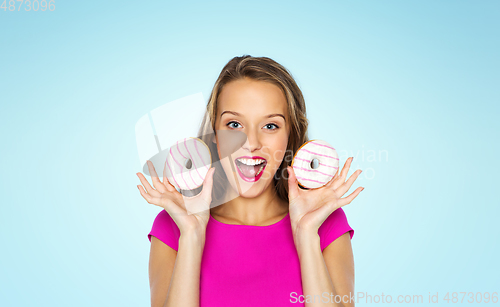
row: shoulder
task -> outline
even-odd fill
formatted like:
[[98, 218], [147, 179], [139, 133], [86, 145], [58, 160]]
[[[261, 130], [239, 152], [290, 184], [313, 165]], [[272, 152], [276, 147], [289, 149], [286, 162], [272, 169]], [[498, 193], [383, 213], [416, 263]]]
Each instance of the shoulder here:
[[149, 241], [151, 241], [151, 236], [154, 236], [164, 243], [172, 248], [177, 251], [178, 249], [178, 242], [180, 235], [180, 231], [175, 222], [171, 217], [167, 211], [163, 209], [157, 215], [153, 223], [151, 230], [148, 234]]
[[338, 208], [330, 214], [317, 231], [320, 237], [320, 243], [322, 251], [332, 242], [338, 238], [345, 233], [348, 232], [350, 233], [350, 238], [352, 239], [354, 232], [353, 228], [348, 224], [347, 218], [345, 213], [342, 208]]

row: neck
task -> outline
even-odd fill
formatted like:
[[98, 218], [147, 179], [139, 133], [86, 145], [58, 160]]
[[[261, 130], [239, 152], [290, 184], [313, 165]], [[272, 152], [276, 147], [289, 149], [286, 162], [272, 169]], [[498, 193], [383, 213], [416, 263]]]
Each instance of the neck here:
[[256, 225], [282, 218], [288, 211], [288, 204], [278, 196], [272, 183], [266, 188], [266, 190], [258, 196], [253, 198], [247, 198], [240, 196], [230, 200], [221, 205], [211, 209], [211, 213], [220, 217], [246, 225]]

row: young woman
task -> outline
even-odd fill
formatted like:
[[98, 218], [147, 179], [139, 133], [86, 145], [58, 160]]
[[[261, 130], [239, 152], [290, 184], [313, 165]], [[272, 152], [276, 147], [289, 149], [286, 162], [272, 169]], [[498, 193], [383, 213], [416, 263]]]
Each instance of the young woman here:
[[[308, 141], [305, 103], [301, 91], [288, 71], [270, 58], [245, 56], [231, 59], [223, 69], [213, 88], [199, 135], [209, 147], [213, 161], [218, 161], [226, 143], [222, 131], [239, 131], [246, 135], [246, 142], [227, 159], [222, 159], [209, 170], [202, 187], [197, 190], [195, 196], [187, 197], [177, 191], [165, 177], [160, 181], [152, 163], [148, 162], [154, 188], [149, 183], [142, 173], [137, 174], [143, 186], [137, 185], [146, 202], [165, 208], [157, 216], [148, 235], [151, 245], [149, 270], [152, 306], [218, 306], [354, 306], [354, 267], [351, 240], [354, 232], [348, 223], [342, 207], [350, 203], [364, 188], [359, 187], [347, 197], [343, 197], [362, 171], [357, 169], [346, 181], [352, 157], [347, 160], [341, 172], [337, 172], [329, 183], [319, 189], [301, 189], [290, 166], [295, 153], [301, 145]], [[241, 163], [242, 159], [264, 160], [263, 168], [256, 167], [253, 172]], [[189, 203], [203, 204], [205, 210], [192, 214], [187, 211]]]

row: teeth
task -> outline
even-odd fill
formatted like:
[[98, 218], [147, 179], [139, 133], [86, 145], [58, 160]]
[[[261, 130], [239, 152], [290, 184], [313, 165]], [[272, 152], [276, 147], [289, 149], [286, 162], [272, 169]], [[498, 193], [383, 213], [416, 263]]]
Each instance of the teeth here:
[[241, 158], [237, 160], [244, 164], [253, 166], [256, 165], [263, 163], [266, 160], [260, 159], [247, 159]]
[[[258, 171], [255, 175], [255, 176], [259, 175], [262, 170], [263, 170], [264, 166], [264, 165], [265, 164], [261, 165]], [[243, 174], [243, 172], [238, 164], [237, 163], [237, 167], [241, 170], [239, 171], [242, 171]]]
[[256, 174], [256, 176], [259, 175], [262, 170], [264, 166], [263, 164], [259, 169], [259, 170]]

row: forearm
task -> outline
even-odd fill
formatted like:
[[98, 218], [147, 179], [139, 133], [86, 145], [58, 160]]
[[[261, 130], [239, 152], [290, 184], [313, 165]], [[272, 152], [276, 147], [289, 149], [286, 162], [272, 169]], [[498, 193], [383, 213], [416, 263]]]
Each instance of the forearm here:
[[309, 307], [316, 306], [343, 306], [342, 303], [335, 303], [334, 299], [337, 294], [334, 289], [332, 281], [321, 251], [319, 235], [317, 233], [307, 232], [298, 233], [295, 239], [300, 263], [303, 292], [305, 299], [309, 298], [308, 302], [306, 301], [305, 305]]
[[179, 245], [176, 259], [168, 292], [164, 307], [180, 306], [193, 307], [199, 307], [200, 274], [201, 262], [205, 239], [202, 237], [195, 235], [181, 235], [179, 241]]

